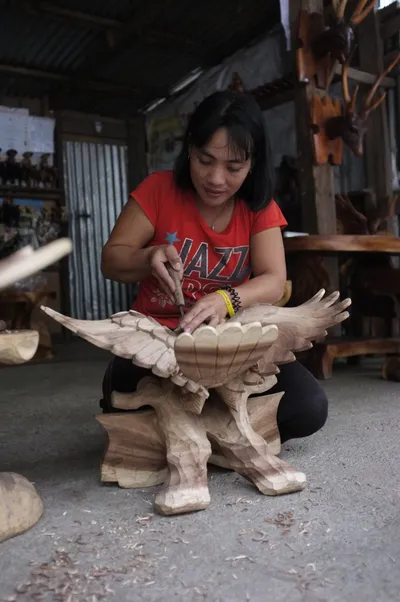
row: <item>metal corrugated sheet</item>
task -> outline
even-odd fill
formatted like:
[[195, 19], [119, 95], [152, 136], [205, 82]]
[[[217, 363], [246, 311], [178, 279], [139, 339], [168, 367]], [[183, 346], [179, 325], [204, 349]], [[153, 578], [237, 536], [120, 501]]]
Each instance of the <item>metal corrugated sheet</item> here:
[[143, 5], [143, 0], [119, 0], [112, 2], [113, 1], [90, 0], [52, 0], [52, 4], [68, 9], [96, 15], [101, 17], [122, 20], [129, 16], [136, 10], [140, 9]]
[[[205, 68], [218, 63], [224, 58], [267, 32], [279, 19], [279, 1], [272, 0], [261, 3], [257, 0], [204, 0], [195, 4], [190, 0], [139, 0], [112, 2], [100, 0], [56, 0], [52, 4], [70, 10], [119, 21], [124, 25], [131, 22], [131, 27], [116, 52], [108, 43], [107, 33], [93, 24], [61, 19], [56, 16], [33, 14], [19, 8], [17, 2], [10, 3], [2, 13], [0, 44], [0, 63], [55, 73], [73, 78], [77, 77], [132, 86], [138, 90], [128, 98], [123, 98], [124, 93], [117, 90], [107, 93], [91, 90], [92, 103], [104, 114], [119, 117], [127, 117], [160, 95], [160, 90], [154, 90], [161, 85], [171, 87], [196, 67]], [[26, 74], [14, 78], [0, 71], [0, 89], [5, 85], [7, 95], [27, 93], [32, 78]], [[87, 110], [87, 94], [78, 90], [67, 90], [63, 94], [64, 109]], [[57, 83], [39, 77], [31, 87], [36, 95], [38, 88], [45, 94], [57, 90]], [[99, 52], [102, 59], [95, 64]]]
[[102, 249], [128, 196], [127, 183], [127, 146], [96, 143], [86, 143], [66, 140], [63, 145], [66, 193], [68, 210], [70, 218], [70, 233], [73, 243], [73, 252], [69, 258], [69, 283], [71, 314], [78, 319], [104, 319], [117, 312], [128, 309], [132, 305], [135, 287], [126, 286], [106, 280], [102, 275], [100, 267]]
[[46, 15], [36, 15], [24, 14], [14, 9], [5, 11], [2, 15], [0, 47], [0, 62], [13, 65], [29, 67], [62, 74], [68, 74], [74, 71], [86, 60], [89, 49], [99, 32], [77, 24], [63, 23]]

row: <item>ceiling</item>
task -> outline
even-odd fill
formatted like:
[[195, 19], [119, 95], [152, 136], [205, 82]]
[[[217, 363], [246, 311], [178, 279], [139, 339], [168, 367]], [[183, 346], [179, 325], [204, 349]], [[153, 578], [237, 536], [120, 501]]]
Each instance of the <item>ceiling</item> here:
[[176, 84], [194, 70], [211, 67], [264, 34], [279, 21], [279, 0], [205, 0], [195, 3], [184, 0], [121, 0], [112, 2], [100, 0], [69, 0], [35, 1], [0, 0], [1, 22], [0, 51], [0, 104], [2, 96], [49, 97], [49, 108], [75, 110], [122, 118], [133, 115], [158, 99], [169, 95]]

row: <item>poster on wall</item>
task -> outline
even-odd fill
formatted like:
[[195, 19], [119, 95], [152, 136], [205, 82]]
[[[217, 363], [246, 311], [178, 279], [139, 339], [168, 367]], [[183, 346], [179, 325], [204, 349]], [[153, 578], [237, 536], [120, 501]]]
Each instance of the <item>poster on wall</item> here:
[[148, 145], [148, 165], [149, 173], [156, 171], [163, 171], [172, 169], [175, 159], [180, 152], [186, 121], [185, 117], [178, 116], [166, 116], [164, 117], [156, 117], [149, 119], [147, 127]]

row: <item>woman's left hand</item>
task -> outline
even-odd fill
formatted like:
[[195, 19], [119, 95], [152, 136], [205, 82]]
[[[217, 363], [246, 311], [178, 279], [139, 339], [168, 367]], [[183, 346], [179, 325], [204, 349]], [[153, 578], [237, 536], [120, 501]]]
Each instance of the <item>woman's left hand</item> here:
[[224, 300], [221, 295], [215, 292], [207, 295], [198, 300], [195, 304], [186, 314], [180, 323], [180, 327], [186, 332], [191, 333], [199, 326], [205, 322], [212, 326], [216, 326], [224, 321], [227, 315], [227, 308]]

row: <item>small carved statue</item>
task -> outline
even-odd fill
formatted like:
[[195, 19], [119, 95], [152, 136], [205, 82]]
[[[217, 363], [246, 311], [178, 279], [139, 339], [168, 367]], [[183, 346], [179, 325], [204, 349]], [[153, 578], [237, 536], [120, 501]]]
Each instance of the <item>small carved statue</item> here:
[[400, 52], [389, 66], [378, 76], [375, 83], [367, 95], [363, 100], [361, 109], [357, 112], [356, 104], [359, 87], [357, 86], [352, 96], [350, 95], [348, 83], [348, 72], [349, 66], [348, 62], [343, 66], [342, 73], [342, 90], [345, 103], [343, 115], [333, 117], [326, 122], [325, 130], [328, 138], [332, 140], [341, 137], [344, 142], [357, 157], [361, 157], [364, 151], [363, 146], [364, 138], [367, 128], [367, 120], [372, 111], [379, 107], [385, 98], [387, 93], [383, 93], [379, 98], [374, 100], [375, 94], [381, 85], [382, 81], [397, 64], [400, 59]]
[[333, 0], [333, 6], [335, 17], [332, 22], [326, 30], [316, 37], [312, 45], [315, 56], [319, 59], [329, 54], [333, 60], [337, 60], [342, 65], [348, 60], [354, 48], [355, 33], [354, 33], [355, 27], [361, 23], [373, 9], [375, 5], [375, 0], [359, 0], [357, 5], [349, 20], [345, 21], [345, 11], [348, 0]]

